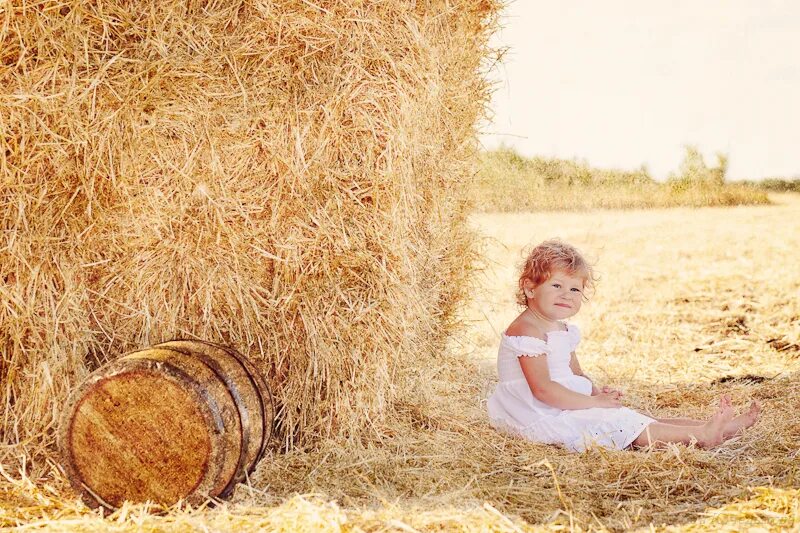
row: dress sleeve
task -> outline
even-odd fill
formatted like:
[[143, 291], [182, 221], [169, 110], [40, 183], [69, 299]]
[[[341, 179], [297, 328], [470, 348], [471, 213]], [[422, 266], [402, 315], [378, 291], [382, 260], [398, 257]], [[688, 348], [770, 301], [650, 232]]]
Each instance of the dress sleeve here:
[[569, 323], [567, 327], [568, 327], [569, 338], [570, 344], [570, 351], [574, 351], [577, 347], [581, 339], [581, 334], [580, 330], [577, 325]]
[[534, 337], [524, 336], [506, 336], [505, 341], [512, 353], [517, 357], [537, 357], [541, 355], [550, 355], [550, 350], [545, 341]]

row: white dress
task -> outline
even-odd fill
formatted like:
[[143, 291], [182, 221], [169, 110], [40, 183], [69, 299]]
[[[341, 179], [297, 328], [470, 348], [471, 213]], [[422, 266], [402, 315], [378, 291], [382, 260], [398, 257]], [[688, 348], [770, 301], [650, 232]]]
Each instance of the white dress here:
[[625, 407], [615, 408], [594, 408], [574, 410], [563, 410], [544, 403], [534, 397], [524, 376], [519, 361], [519, 357], [535, 357], [546, 354], [550, 379], [579, 394], [590, 395], [592, 384], [587, 378], [574, 374], [569, 366], [571, 355], [580, 341], [580, 332], [576, 326], [568, 323], [567, 330], [548, 332], [546, 342], [535, 337], [502, 335], [497, 362], [499, 382], [488, 401], [488, 411], [492, 426], [499, 430], [541, 443], [560, 444], [573, 451], [582, 451], [592, 444], [615, 449], [623, 449], [630, 445], [636, 438], [654, 419]]

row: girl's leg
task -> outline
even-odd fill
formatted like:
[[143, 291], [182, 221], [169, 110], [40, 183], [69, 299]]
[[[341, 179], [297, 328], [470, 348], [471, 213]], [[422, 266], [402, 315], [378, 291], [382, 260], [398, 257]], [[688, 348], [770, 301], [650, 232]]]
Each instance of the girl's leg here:
[[665, 424], [675, 425], [682, 426], [702, 426], [707, 422], [693, 419], [677, 418], [658, 418], [657, 422]]
[[733, 419], [734, 412], [729, 395], [724, 395], [720, 400], [719, 407], [712, 417], [701, 425], [676, 425], [657, 421], [649, 425], [632, 443], [636, 446], [645, 446], [658, 443], [689, 443], [694, 440], [703, 448], [711, 448], [721, 443], [725, 438], [725, 431], [728, 425]]
[[634, 446], [641, 447], [661, 443], [681, 443], [688, 444], [695, 440], [701, 448], [710, 448], [720, 444], [723, 440], [723, 423], [718, 423], [715, 428], [707, 427], [705, 423], [701, 426], [675, 425], [658, 422], [653, 422], [645, 428], [645, 429], [633, 442]]
[[725, 437], [726, 439], [755, 424], [759, 416], [761, 407], [759, 403], [754, 400], [751, 403], [747, 412], [741, 414], [733, 419], [728, 425], [725, 430]]
[[[754, 400], [750, 406], [748, 411], [737, 416], [730, 421], [726, 426], [724, 432], [724, 436], [726, 439], [734, 435], [738, 432], [751, 426], [757, 421], [760, 411], [760, 404]], [[707, 422], [693, 419], [679, 418], [658, 418], [657, 422], [665, 424], [681, 426], [702, 426]]]

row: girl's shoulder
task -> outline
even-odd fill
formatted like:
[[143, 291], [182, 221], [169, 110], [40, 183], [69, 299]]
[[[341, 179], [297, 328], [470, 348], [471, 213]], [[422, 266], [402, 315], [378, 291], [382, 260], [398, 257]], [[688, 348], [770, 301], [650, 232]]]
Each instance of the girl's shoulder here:
[[544, 331], [531, 324], [522, 324], [512, 323], [502, 334], [502, 340], [506, 343], [516, 344], [522, 343], [528, 346], [550, 346], [552, 337], [560, 337], [568, 339], [571, 349], [574, 350], [581, 340], [581, 333], [579, 329], [575, 324], [563, 322], [558, 322], [563, 328], [552, 331]]
[[516, 319], [506, 329], [503, 333], [507, 337], [530, 337], [541, 340], [546, 342], [549, 334], [563, 332], [561, 333], [579, 333], [576, 325], [559, 320], [560, 330], [552, 331], [548, 332], [543, 330], [535, 325], [524, 320]]
[[[541, 354], [549, 355], [554, 348], [550, 341], [552, 336], [566, 338], [570, 351], [574, 351], [580, 341], [580, 332], [576, 325], [564, 322], [560, 322], [564, 329], [547, 332], [541, 330], [530, 324], [517, 324], [513, 323], [503, 332], [501, 340], [501, 352], [506, 351], [518, 357], [522, 355], [533, 356]], [[556, 346], [565, 346], [559, 342]]]
[[527, 337], [540, 340], [546, 343], [546, 332], [543, 331], [534, 324], [525, 321], [518, 318], [513, 321], [506, 329], [503, 334], [507, 337]]

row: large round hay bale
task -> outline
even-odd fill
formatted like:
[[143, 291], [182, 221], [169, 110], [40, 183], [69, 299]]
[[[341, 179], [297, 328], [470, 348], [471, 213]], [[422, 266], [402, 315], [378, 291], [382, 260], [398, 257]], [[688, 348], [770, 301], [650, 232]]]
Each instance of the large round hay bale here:
[[122, 353], [178, 336], [208, 339], [242, 348], [276, 393], [278, 429], [285, 445], [313, 442], [319, 436], [355, 438], [384, 424], [398, 402], [421, 395], [420, 373], [441, 366], [441, 353], [457, 307], [466, 293], [474, 240], [467, 226], [467, 186], [475, 176], [476, 124], [487, 104], [488, 85], [480, 72], [492, 19], [500, 3], [491, 0], [375, 1], [138, 1], [10, 0], [0, 10], [0, 227], [3, 231], [0, 277], [1, 404], [6, 408], [0, 438], [4, 443], [42, 442], [69, 390], [93, 369]]
[[94, 372], [72, 395], [69, 406], [64, 412], [59, 429], [59, 443], [64, 467], [73, 486], [91, 503], [114, 508], [126, 501], [140, 502], [151, 501], [169, 505], [181, 499], [197, 503], [209, 497], [226, 497], [255, 465], [263, 453], [271, 431], [274, 413], [268, 391], [239, 355], [233, 350], [196, 341], [173, 341], [128, 354]]

